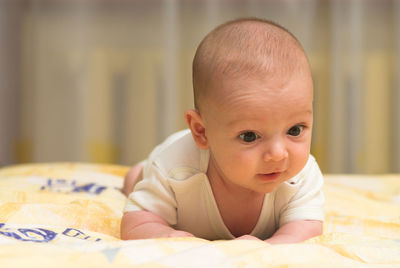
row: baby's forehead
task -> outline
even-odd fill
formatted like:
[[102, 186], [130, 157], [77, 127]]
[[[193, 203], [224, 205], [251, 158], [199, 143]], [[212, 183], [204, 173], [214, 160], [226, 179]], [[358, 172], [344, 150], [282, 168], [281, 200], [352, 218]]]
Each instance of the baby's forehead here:
[[298, 116], [300, 114], [304, 115], [305, 112], [312, 114], [312, 104], [313, 96], [312, 83], [304, 81], [300, 78], [293, 78], [281, 83], [264, 83], [256, 79], [247, 81], [233, 80], [227, 83], [221, 82], [221, 86], [216, 88], [205, 100], [202, 107], [207, 107], [207, 115], [214, 117], [220, 115], [225, 115], [226, 120], [234, 122], [238, 120], [254, 120], [267, 117], [272, 115], [274, 117], [284, 111], [292, 117]]

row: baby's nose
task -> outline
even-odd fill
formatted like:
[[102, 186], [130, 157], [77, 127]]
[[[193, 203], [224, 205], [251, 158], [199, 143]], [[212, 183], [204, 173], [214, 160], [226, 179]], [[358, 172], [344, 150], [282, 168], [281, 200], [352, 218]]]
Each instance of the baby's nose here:
[[288, 152], [285, 143], [280, 139], [274, 139], [274, 140], [268, 143], [267, 148], [265, 152], [263, 157], [264, 161], [279, 161], [283, 160], [288, 157]]

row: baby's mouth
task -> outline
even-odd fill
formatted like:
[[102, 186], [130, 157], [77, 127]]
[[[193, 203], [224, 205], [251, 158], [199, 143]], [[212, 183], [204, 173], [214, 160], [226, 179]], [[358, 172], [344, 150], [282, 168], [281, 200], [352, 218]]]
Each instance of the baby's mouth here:
[[257, 177], [264, 181], [274, 181], [276, 180], [281, 176], [282, 172], [280, 171], [276, 172], [262, 174], [258, 174]]

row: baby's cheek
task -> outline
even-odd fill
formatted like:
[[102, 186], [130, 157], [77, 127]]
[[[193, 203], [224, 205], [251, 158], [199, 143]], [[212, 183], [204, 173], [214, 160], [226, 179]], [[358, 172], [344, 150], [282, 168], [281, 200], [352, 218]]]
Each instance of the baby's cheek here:
[[291, 175], [294, 175], [301, 171], [306, 164], [308, 160], [310, 152], [308, 148], [305, 146], [298, 146], [300, 147], [295, 149], [298, 149], [292, 154], [290, 158], [291, 166], [290, 168], [293, 173], [295, 173]]

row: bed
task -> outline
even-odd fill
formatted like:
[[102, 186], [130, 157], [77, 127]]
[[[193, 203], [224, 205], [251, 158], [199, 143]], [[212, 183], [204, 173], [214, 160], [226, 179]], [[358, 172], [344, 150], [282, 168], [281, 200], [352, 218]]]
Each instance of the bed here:
[[195, 238], [172, 238], [129, 241], [122, 241], [119, 237], [119, 226], [126, 197], [120, 192], [124, 174], [128, 171], [128, 167], [115, 165], [72, 163], [47, 163], [43, 164], [27, 164], [0, 168], [0, 267], [182, 267], [360, 267], [400, 267], [400, 175], [326, 175], [324, 189], [326, 197], [324, 234], [299, 244], [277, 245], [273, 246], [261, 241], [211, 241]]

